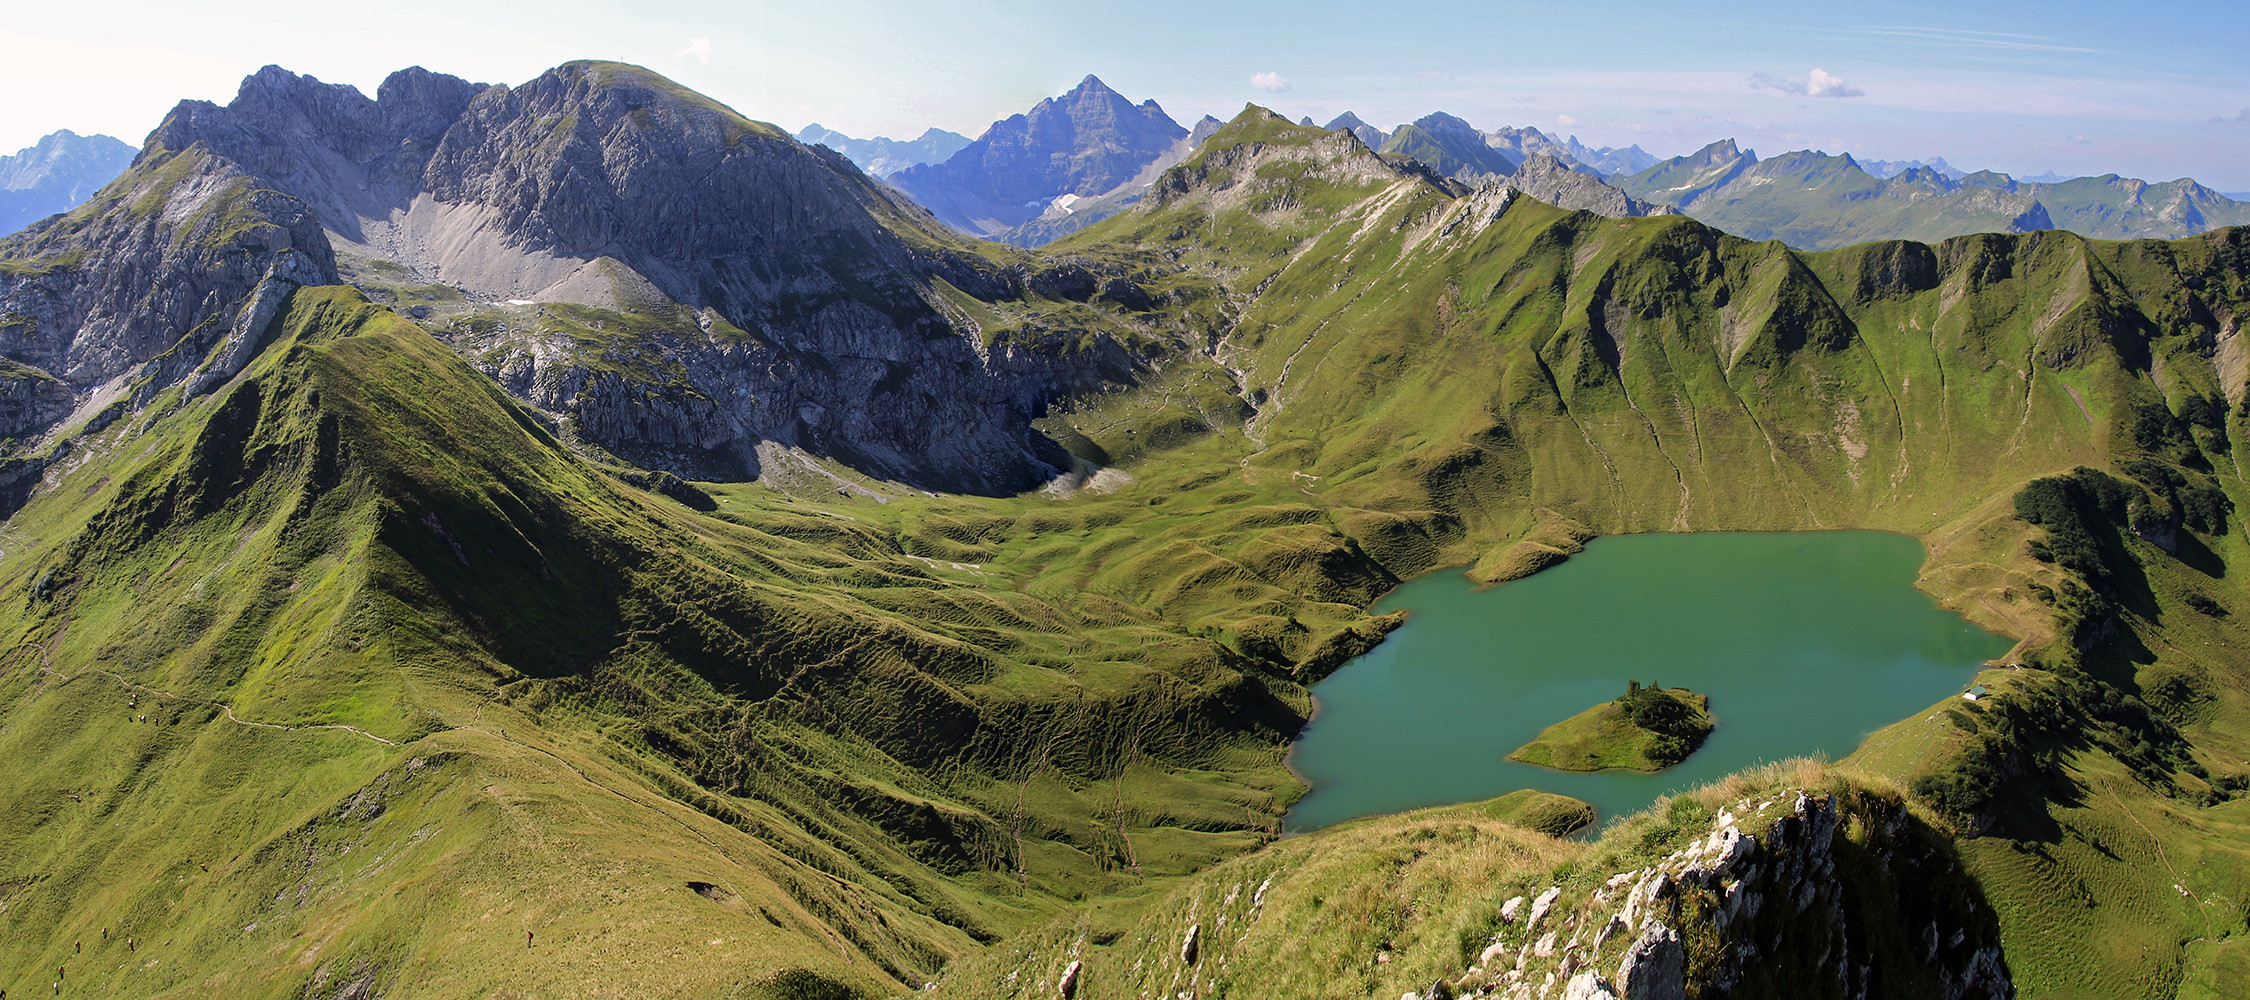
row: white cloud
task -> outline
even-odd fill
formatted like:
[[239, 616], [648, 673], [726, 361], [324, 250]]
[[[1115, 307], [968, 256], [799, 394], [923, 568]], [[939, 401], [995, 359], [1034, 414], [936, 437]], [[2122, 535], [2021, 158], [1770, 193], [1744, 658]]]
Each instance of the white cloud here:
[[1578, 124], [1578, 119], [1570, 115], [1564, 114], [1558, 114], [1555, 119], [1557, 125], [1564, 128], [1572, 127]]
[[1441, 82], [1453, 82], [1454, 76], [1447, 72], [1426, 70], [1415, 73], [1416, 77], [1426, 80]]
[[1268, 71], [1256, 74], [1251, 78], [1250, 83], [1254, 88], [1273, 93], [1285, 92], [1291, 89], [1290, 81], [1275, 72]]
[[692, 58], [702, 63], [709, 63], [712, 50], [712, 45], [709, 39], [704, 37], [697, 37], [689, 40], [685, 46], [674, 53], [674, 58], [683, 60]]
[[1806, 94], [1811, 97], [1850, 97], [1863, 96], [1864, 92], [1841, 78], [1828, 73], [1824, 70], [1816, 67], [1809, 73]]
[[1864, 96], [1864, 91], [1842, 78], [1816, 67], [1803, 80], [1779, 77], [1763, 72], [1753, 74], [1750, 85], [1754, 89], [1768, 89], [1800, 96], [1818, 98], [1847, 98]]

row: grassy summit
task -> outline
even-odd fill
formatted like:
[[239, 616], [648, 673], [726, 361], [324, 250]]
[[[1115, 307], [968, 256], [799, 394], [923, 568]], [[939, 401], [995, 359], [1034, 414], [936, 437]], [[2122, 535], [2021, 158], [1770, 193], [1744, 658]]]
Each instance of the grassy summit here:
[[1682, 762], [1700, 746], [1713, 728], [1706, 696], [1680, 688], [1644, 687], [1630, 680], [1628, 694], [1591, 708], [1543, 730], [1537, 738], [1509, 754], [1510, 760], [1569, 771], [1593, 771], [1620, 766], [1651, 773]]

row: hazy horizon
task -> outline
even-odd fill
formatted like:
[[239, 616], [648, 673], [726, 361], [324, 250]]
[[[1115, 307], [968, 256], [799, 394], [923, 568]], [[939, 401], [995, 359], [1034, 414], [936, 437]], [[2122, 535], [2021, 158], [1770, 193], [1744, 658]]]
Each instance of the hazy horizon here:
[[0, 152], [12, 152], [59, 128], [139, 142], [179, 99], [230, 100], [242, 77], [269, 63], [370, 93], [387, 73], [412, 65], [484, 82], [517, 84], [572, 58], [616, 59], [646, 66], [793, 133], [814, 122], [858, 138], [912, 139], [933, 126], [972, 136], [1093, 74], [1134, 101], [1153, 99], [1184, 125], [1206, 114], [1228, 119], [1249, 102], [1322, 123], [1347, 109], [1383, 129], [1440, 110], [1484, 129], [1529, 126], [1597, 146], [1635, 146], [1666, 158], [1730, 137], [1764, 155], [1807, 148], [1877, 160], [1944, 159], [1959, 169], [2073, 175], [2117, 173], [2158, 181], [2187, 176], [2224, 191], [2250, 190], [2250, 95], [2234, 48], [2250, 31], [2250, 10], [2202, 1], [2132, 8], [2063, 0], [2028, 18], [2017, 4], [1920, 1], [1879, 6], [1715, 0], [1689, 21], [1673, 6], [1627, 0], [1594, 0], [1571, 7], [1405, 3], [1380, 12], [1341, 4], [1040, 3], [1035, 0], [897, 5], [865, 0], [737, 4], [684, 0], [636, 5], [570, 0], [531, 9], [507, 0], [344, 0], [280, 20], [242, 0], [183, 5], [142, 0], [92, 0], [22, 12], [0, 36], [15, 57], [0, 69], [0, 82], [23, 98], [0, 107]]

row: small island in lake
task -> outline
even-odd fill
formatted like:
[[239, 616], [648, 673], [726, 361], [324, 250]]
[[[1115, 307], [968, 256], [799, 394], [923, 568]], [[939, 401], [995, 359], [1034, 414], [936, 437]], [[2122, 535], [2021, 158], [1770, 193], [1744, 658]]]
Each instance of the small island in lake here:
[[1677, 764], [1699, 748], [1713, 728], [1706, 696], [1681, 688], [1644, 687], [1630, 680], [1627, 693], [1546, 728], [1537, 738], [1508, 755], [1510, 760], [1562, 770], [1587, 772], [1619, 767], [1654, 773]]

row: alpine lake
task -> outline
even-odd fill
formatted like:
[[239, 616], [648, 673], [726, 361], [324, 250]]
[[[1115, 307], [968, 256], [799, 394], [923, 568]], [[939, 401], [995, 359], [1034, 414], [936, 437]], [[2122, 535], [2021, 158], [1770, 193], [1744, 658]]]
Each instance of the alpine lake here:
[[[1377, 604], [1377, 612], [1410, 610], [1410, 618], [1375, 649], [1347, 664], [1312, 688], [1317, 710], [1291, 751], [1290, 767], [1312, 787], [1285, 817], [1287, 830], [1300, 833], [1359, 816], [1484, 799], [1527, 788], [1568, 795], [1593, 804], [1599, 824], [1645, 807], [1662, 795], [1699, 786], [1758, 763], [1807, 756], [1844, 757], [1872, 733], [1961, 691], [1985, 662], [2006, 653], [2013, 643], [1970, 624], [1913, 587], [1925, 549], [1912, 537], [1875, 531], [1649, 534], [1598, 538], [1566, 562], [1515, 582], [1484, 588], [1454, 569], [1408, 581]], [[1717, 729], [1687, 761], [1656, 774], [1623, 769], [1571, 774], [1509, 761], [1505, 756], [1554, 723], [1624, 693], [1629, 679], [1708, 694]]]

